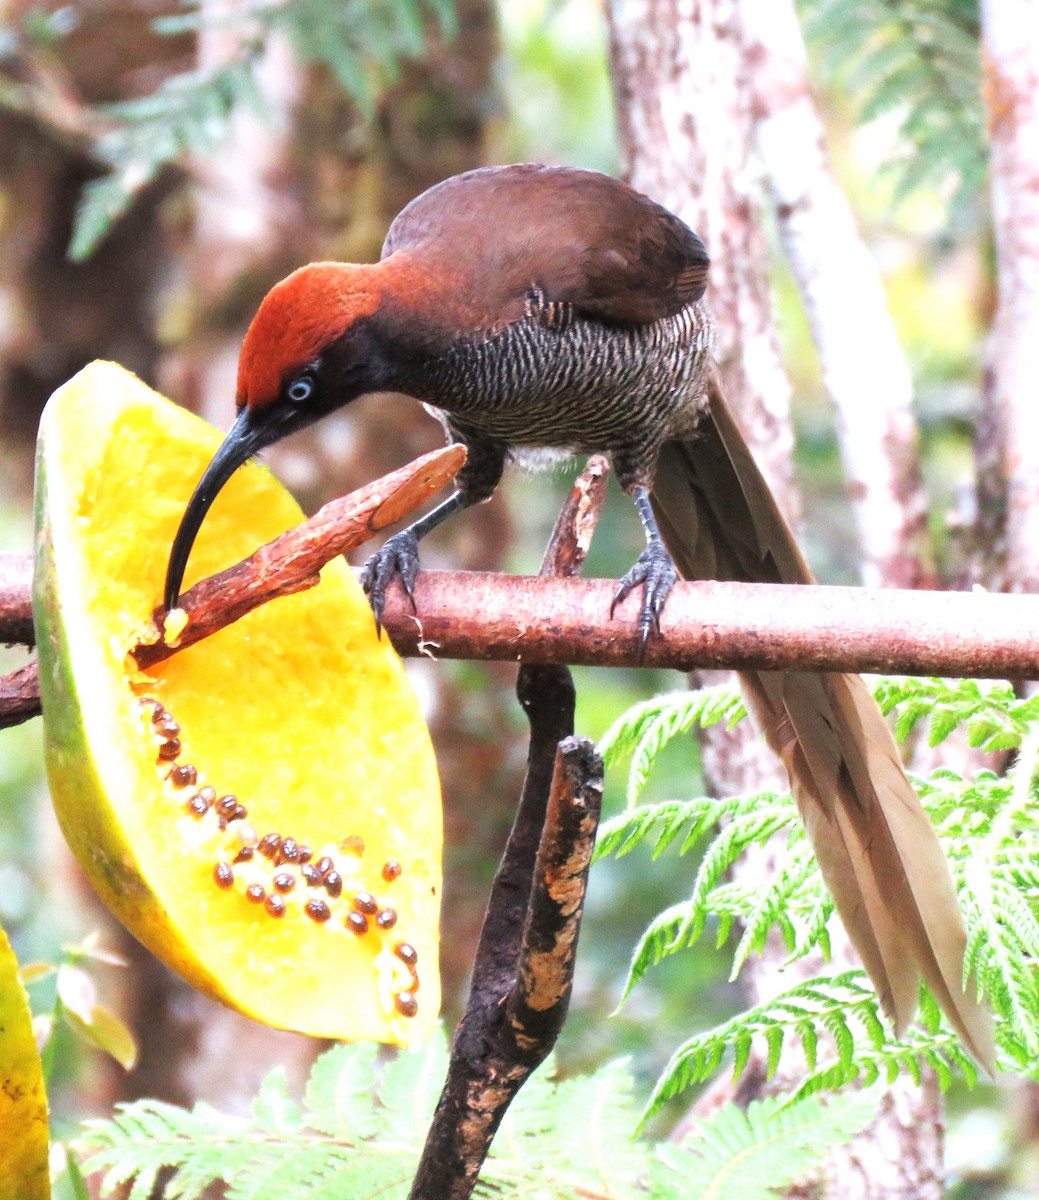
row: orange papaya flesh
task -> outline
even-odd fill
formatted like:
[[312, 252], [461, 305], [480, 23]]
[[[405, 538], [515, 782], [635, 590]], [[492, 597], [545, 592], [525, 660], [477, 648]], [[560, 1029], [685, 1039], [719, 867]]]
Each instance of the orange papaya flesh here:
[[0, 1196], [28, 1200], [50, 1200], [48, 1109], [41, 1062], [35, 1039], [27, 996], [20, 979], [17, 960], [4, 931], [0, 926]]
[[[69, 844], [103, 901], [140, 942], [202, 991], [265, 1023], [317, 1036], [410, 1043], [429, 1036], [439, 1009], [438, 946], [441, 840], [439, 787], [428, 732], [399, 660], [386, 640], [378, 640], [368, 603], [342, 559], [326, 565], [317, 588], [268, 603], [213, 636], [142, 673], [129, 654], [146, 633], [161, 591], [170, 543], [193, 486], [222, 439], [214, 428], [162, 398], [114, 364], [94, 363], [57, 391], [43, 413], [37, 455], [34, 614], [38, 638], [47, 768], [56, 813]], [[302, 518], [296, 504], [267, 470], [250, 463], [225, 486], [202, 527], [184, 587], [243, 558]]]

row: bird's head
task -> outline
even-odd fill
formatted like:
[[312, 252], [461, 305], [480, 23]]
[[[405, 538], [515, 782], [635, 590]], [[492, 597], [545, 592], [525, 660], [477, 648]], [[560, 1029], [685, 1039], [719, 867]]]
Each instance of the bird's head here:
[[247, 332], [240, 353], [237, 384], [237, 419], [203, 474], [187, 506], [171, 548], [164, 593], [166, 610], [176, 606], [190, 551], [205, 516], [219, 492], [237, 468], [267, 446], [304, 427], [374, 387], [377, 379], [368, 326], [381, 301], [377, 267], [315, 262], [296, 271], [273, 287], [261, 304]]

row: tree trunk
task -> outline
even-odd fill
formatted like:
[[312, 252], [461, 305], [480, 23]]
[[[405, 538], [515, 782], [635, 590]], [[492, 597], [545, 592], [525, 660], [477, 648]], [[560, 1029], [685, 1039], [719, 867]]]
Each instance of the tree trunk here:
[[[799, 511], [792, 481], [789, 385], [782, 368], [769, 293], [768, 252], [762, 226], [762, 175], [767, 178], [788, 255], [799, 283], [832, 394], [844, 416], [842, 443], [854, 485], [866, 484], [859, 525], [874, 579], [916, 581], [923, 517], [909, 379], [891, 328], [879, 280], [825, 160], [820, 130], [804, 77], [803, 49], [792, 8], [783, 0], [615, 0], [611, 8], [611, 45], [624, 169], [636, 185], [674, 209], [704, 236], [712, 260], [709, 299], [715, 319], [725, 390], [782, 508], [791, 516]], [[899, 1079], [874, 1123], [827, 1162], [824, 1182], [815, 1182], [810, 1195], [837, 1198], [937, 1200], [941, 1193], [941, 1105], [933, 1079], [921, 1089]], [[704, 765], [713, 791], [728, 795], [787, 784], [745, 722], [737, 733], [709, 730], [703, 740]], [[760, 960], [750, 959], [743, 973], [756, 1003], [791, 983], [791, 967], [778, 982], [785, 951], [778, 941]], [[859, 310], [849, 314], [834, 274], [842, 262], [860, 283]], [[874, 375], [861, 373], [860, 331], [878, 343]], [[775, 855], [766, 848], [743, 867], [756, 878], [775, 869]], [[799, 1069], [792, 1054], [781, 1067], [780, 1079], [789, 1086]], [[824, 965], [817, 959], [796, 963], [797, 976], [814, 974]], [[874, 403], [875, 389], [885, 390], [886, 403]]]
[[1008, 587], [1032, 592], [1039, 588], [1039, 409], [1033, 397], [1039, 373], [1039, 247], [1039, 10], [1031, 0], [983, 0], [981, 7], [984, 51], [985, 89], [991, 145], [992, 198], [999, 285], [999, 298], [990, 346], [989, 385], [992, 405], [1003, 434], [1004, 473], [1007, 484], [1006, 565]]

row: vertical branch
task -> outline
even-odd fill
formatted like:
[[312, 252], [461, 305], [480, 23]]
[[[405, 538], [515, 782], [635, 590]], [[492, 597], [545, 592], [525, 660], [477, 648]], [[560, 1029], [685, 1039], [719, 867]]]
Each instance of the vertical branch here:
[[[453, 1044], [448, 1075], [408, 1200], [464, 1200], [471, 1194], [495, 1132], [517, 1092], [550, 1051], [562, 1027], [568, 1006], [587, 879], [602, 800], [602, 761], [590, 741], [567, 736], [558, 746], [544, 817], [543, 830], [527, 893], [512, 895], [496, 880], [488, 911], [489, 922], [500, 907], [525, 915], [520, 939], [511, 933], [498, 949], [498, 962], [485, 955], [478, 961], [470, 1002]], [[524, 841], [533, 824], [523, 815], [517, 819], [527, 825]], [[524, 805], [536, 796], [525, 788]], [[492, 987], [497, 979], [504, 989]]]
[[[553, 1047], [567, 1014], [586, 885], [602, 797], [602, 762], [590, 742], [572, 737], [575, 697], [571, 674], [566, 667], [523, 664], [517, 678], [517, 695], [530, 723], [528, 767], [516, 816], [492, 887], [474, 964], [468, 1004], [453, 1041], [447, 1075], [408, 1200], [463, 1200], [471, 1194], [494, 1135], [516, 1093]], [[606, 462], [596, 455], [576, 482], [558, 519], [539, 573], [571, 576], [580, 572], [605, 495]]]

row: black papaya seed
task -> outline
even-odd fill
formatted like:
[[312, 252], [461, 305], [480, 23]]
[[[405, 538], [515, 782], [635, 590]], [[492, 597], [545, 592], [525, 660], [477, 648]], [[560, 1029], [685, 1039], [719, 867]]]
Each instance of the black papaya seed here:
[[175, 786], [181, 787], [194, 786], [197, 782], [197, 770], [195, 766], [191, 764], [178, 764], [170, 770], [168, 777]]
[[308, 901], [304, 906], [304, 911], [308, 917], [319, 923], [323, 923], [330, 919], [331, 912], [327, 904], [323, 900], [313, 899]]
[[395, 994], [394, 999], [395, 1008], [400, 1015], [408, 1018], [412, 1018], [417, 1015], [418, 1009], [418, 1002], [415, 996], [411, 992], [403, 991]]
[[394, 952], [398, 958], [408, 966], [413, 966], [417, 964], [418, 960], [418, 954], [414, 947], [409, 943], [401, 942], [394, 947]]
[[279, 834], [273, 832], [265, 835], [261, 838], [257, 846], [258, 851], [265, 857], [273, 860], [277, 855], [281, 845], [281, 838]]

